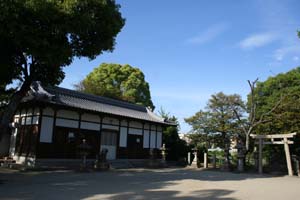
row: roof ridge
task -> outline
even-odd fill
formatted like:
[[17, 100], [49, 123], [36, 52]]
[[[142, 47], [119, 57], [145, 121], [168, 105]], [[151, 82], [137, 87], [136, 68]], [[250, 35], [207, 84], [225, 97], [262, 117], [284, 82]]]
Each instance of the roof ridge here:
[[88, 100], [93, 101], [100, 102], [106, 104], [117, 106], [125, 107], [129, 107], [132, 109], [133, 109], [146, 112], [147, 108], [144, 106], [136, 104], [121, 100], [119, 100], [107, 97], [90, 94], [78, 91], [60, 87], [56, 86], [45, 86], [47, 87], [43, 87], [47, 90], [52, 90], [72, 96], [77, 97]]

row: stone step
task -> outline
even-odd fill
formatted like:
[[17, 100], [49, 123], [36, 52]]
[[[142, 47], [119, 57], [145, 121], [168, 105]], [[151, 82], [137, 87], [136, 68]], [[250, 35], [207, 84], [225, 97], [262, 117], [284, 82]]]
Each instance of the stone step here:
[[109, 161], [111, 168], [118, 169], [135, 168], [140, 168], [147, 167], [148, 161], [150, 160], [146, 159], [116, 159], [118, 160], [113, 160]]

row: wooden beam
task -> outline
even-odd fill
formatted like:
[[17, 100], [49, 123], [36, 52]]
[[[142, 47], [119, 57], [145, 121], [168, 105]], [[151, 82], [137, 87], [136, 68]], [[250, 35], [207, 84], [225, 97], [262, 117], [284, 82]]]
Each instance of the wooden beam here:
[[[274, 142], [270, 141], [264, 141], [263, 144], [285, 144], [285, 142], [283, 141], [272, 141]], [[288, 139], [287, 143], [290, 144], [294, 144], [294, 142], [293, 141], [289, 141]], [[255, 142], [255, 144], [259, 144], [259, 142]]]
[[261, 139], [259, 138], [265, 139], [280, 138], [290, 138], [294, 137], [297, 133], [295, 131], [294, 133], [284, 134], [276, 134], [268, 135], [264, 135], [250, 134], [251, 137], [255, 139]]

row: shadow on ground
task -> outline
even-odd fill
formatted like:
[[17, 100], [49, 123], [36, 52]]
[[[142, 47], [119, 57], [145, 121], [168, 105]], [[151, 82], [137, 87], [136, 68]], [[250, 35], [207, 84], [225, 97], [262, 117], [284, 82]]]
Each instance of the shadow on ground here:
[[[0, 188], [0, 199], [106, 199], [110, 200], [119, 199], [154, 199], [158, 200], [169, 199], [174, 199], [178, 200], [187, 199], [193, 200], [212, 199], [234, 200], [227, 196], [235, 192], [234, 190], [200, 188], [204, 181], [235, 181], [258, 178], [266, 178], [266, 177], [253, 174], [238, 174], [222, 172], [187, 169], [179, 169], [149, 170], [143, 169], [110, 171], [104, 172], [81, 173], [69, 171], [28, 172], [22, 173], [18, 172], [12, 173], [0, 173], [0, 185], [2, 179], [2, 184]], [[195, 185], [194, 182], [198, 184], [196, 189], [190, 189], [189, 184]]]

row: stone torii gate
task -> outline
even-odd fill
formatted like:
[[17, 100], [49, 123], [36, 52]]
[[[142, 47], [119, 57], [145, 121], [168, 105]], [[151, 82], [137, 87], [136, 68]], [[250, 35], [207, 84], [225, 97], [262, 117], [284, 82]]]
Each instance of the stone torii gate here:
[[292, 138], [298, 133], [292, 133], [288, 134], [279, 134], [265, 135], [261, 135], [251, 134], [250, 136], [258, 141], [255, 143], [258, 144], [259, 154], [258, 161], [259, 159], [259, 165], [258, 169], [259, 173], [263, 173], [262, 154], [263, 145], [266, 144], [283, 144], [284, 146], [288, 171], [289, 176], [292, 176], [293, 174], [292, 168], [291, 159], [289, 148], [289, 144], [293, 144], [293, 141], [287, 139]]

